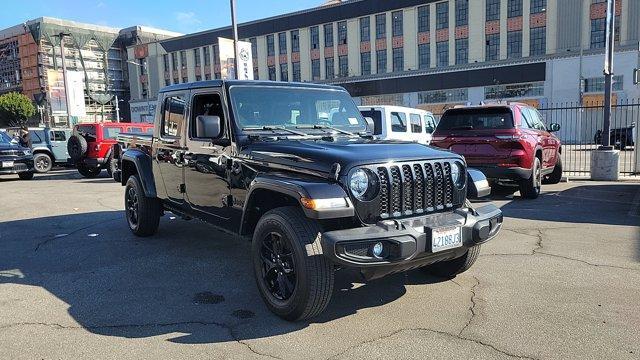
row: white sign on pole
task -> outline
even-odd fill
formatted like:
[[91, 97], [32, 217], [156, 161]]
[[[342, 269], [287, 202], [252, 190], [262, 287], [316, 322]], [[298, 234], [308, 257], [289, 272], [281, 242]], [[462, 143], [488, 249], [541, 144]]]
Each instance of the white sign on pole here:
[[237, 45], [238, 47], [238, 65], [239, 69], [238, 74], [238, 80], [253, 80], [253, 64], [251, 43], [247, 42], [239, 41]]
[[69, 102], [69, 116], [75, 116], [79, 117], [86, 116], [86, 111], [84, 91], [85, 84], [84, 79], [84, 73], [79, 71], [67, 71], [67, 87], [69, 92], [68, 96]]
[[[234, 43], [232, 39], [218, 38], [218, 44], [221, 72], [221, 79], [236, 79], [236, 74], [234, 62]], [[253, 80], [253, 63], [251, 47], [251, 42], [238, 41], [238, 65], [240, 69], [238, 79], [243, 80]]]

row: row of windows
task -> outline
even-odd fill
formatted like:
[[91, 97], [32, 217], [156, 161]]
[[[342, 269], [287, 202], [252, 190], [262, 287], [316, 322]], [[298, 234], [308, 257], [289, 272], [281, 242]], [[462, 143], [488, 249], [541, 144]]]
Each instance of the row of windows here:
[[[486, 21], [490, 21], [499, 20], [500, 16], [500, 6], [501, 0], [486, 0], [485, 9]], [[507, 7], [507, 14], [508, 18], [518, 17], [523, 15], [523, 0], [508, 0]], [[530, 0], [530, 13], [533, 14], [544, 12], [546, 11], [546, 0]]]
[[544, 96], [544, 82], [535, 82], [531, 83], [508, 85], [494, 85], [485, 87], [485, 99], [495, 100], [515, 98], [536, 97]]
[[[605, 88], [605, 77], [597, 77], [595, 78], [588, 78], [583, 80], [583, 88], [585, 93], [589, 93], [604, 92]], [[613, 76], [612, 83], [612, 91], [623, 91], [623, 75], [617, 75]]]

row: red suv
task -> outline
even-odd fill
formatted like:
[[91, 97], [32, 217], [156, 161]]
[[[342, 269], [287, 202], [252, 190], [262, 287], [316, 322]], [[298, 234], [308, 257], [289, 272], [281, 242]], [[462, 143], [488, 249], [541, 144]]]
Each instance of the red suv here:
[[560, 130], [559, 124], [551, 124], [548, 129], [543, 123], [541, 115], [536, 109], [528, 105], [519, 103], [507, 103], [465, 107], [458, 107], [445, 111], [433, 135], [431, 145], [451, 150], [464, 156], [468, 165], [481, 170], [493, 184], [517, 184], [522, 197], [533, 199], [538, 197], [543, 182], [551, 184], [558, 183], [562, 178], [561, 147], [560, 140], [551, 133]]
[[110, 176], [112, 171], [112, 145], [116, 143], [116, 138], [121, 132], [151, 134], [153, 133], [153, 124], [143, 123], [88, 123], [75, 125], [73, 130], [73, 134], [69, 139], [67, 145], [67, 149], [72, 162], [76, 165], [79, 173], [85, 177], [90, 178], [98, 176], [102, 169], [106, 168]]

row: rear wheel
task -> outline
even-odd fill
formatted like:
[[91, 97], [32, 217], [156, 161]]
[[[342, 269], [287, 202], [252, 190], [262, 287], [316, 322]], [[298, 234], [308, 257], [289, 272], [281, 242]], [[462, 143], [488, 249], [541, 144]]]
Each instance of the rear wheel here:
[[100, 173], [102, 169], [95, 167], [91, 167], [84, 165], [79, 164], [77, 167], [78, 172], [84, 177], [87, 178], [93, 178], [97, 177]]
[[553, 172], [545, 177], [543, 180], [543, 184], [557, 184], [561, 181], [563, 170], [562, 163], [561, 159], [558, 153], [558, 159], [554, 168]]
[[269, 211], [259, 221], [254, 232], [252, 244], [252, 257], [257, 285], [261, 295], [267, 306], [273, 313], [287, 320], [294, 321], [311, 318], [321, 313], [329, 303], [334, 283], [333, 265], [323, 254], [318, 240], [321, 229], [318, 223], [307, 218], [297, 207], [284, 207]]
[[519, 186], [520, 192], [522, 197], [528, 199], [536, 199], [539, 195], [541, 190], [542, 178], [542, 173], [541, 168], [540, 161], [536, 156], [532, 169], [532, 173], [529, 179], [525, 179], [521, 181]]
[[160, 201], [156, 198], [146, 197], [139, 180], [136, 175], [131, 175], [127, 181], [125, 191], [125, 213], [130, 230], [137, 236], [146, 237], [155, 234], [158, 228], [161, 211]]
[[21, 180], [31, 180], [34, 176], [34, 172], [32, 171], [28, 171], [30, 172], [22, 172], [18, 174], [18, 175]]
[[38, 153], [34, 155], [34, 167], [37, 173], [46, 173], [50, 171], [52, 167], [52, 160], [50, 156], [48, 154], [44, 153]]
[[462, 256], [453, 260], [443, 261], [424, 267], [423, 270], [438, 276], [448, 278], [452, 278], [459, 274], [464, 272], [470, 268], [474, 264], [478, 257], [480, 252], [480, 245], [472, 247]]

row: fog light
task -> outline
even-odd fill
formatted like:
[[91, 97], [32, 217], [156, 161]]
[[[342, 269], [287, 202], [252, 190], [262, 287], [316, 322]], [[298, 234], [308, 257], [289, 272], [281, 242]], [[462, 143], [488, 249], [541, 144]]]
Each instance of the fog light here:
[[383, 245], [381, 242], [377, 242], [379, 243], [374, 244], [372, 251], [373, 256], [380, 259], [384, 249], [383, 246]]

